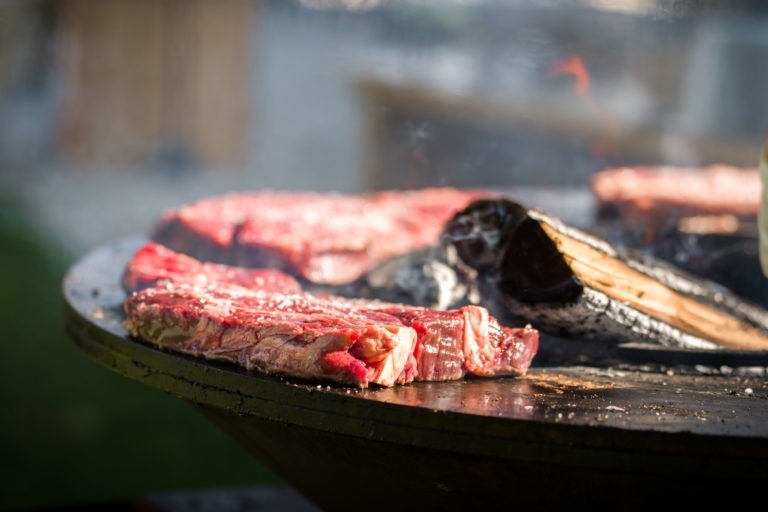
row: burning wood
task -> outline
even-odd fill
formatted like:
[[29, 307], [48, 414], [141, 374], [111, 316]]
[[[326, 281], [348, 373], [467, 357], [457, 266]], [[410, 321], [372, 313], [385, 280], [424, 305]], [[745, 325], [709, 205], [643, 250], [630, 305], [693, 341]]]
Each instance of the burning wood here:
[[768, 313], [746, 302], [711, 282], [695, 278], [672, 266], [616, 247], [587, 233], [565, 225], [557, 219], [505, 199], [476, 201], [454, 217], [445, 230], [444, 242], [455, 248], [461, 264], [469, 266], [477, 275], [476, 280], [482, 303], [495, 303], [513, 316], [521, 317], [543, 330], [598, 339], [611, 339], [621, 341], [646, 341], [681, 348], [724, 348], [742, 350], [768, 350]]

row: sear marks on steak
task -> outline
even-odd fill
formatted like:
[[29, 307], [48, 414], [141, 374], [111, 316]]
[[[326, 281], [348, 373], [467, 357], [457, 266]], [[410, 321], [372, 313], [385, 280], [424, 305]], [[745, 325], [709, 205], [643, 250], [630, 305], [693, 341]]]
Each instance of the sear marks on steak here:
[[[125, 300], [125, 325], [130, 334], [162, 348], [214, 360], [222, 360], [268, 373], [366, 387], [370, 384], [389, 386], [417, 381], [456, 380], [466, 375], [489, 376], [525, 374], [538, 349], [539, 336], [537, 329], [503, 327], [482, 307], [470, 306], [444, 311], [364, 299], [349, 299], [331, 295], [317, 295], [275, 284], [296, 281], [275, 269], [262, 269], [254, 280], [245, 269], [202, 263], [151, 242], [138, 251], [126, 271], [124, 280], [137, 290]], [[209, 274], [206, 278], [195, 277], [197, 273]], [[157, 260], [165, 266], [151, 265]]]
[[434, 245], [446, 221], [474, 199], [491, 195], [486, 192], [448, 188], [428, 188], [419, 190], [387, 191], [368, 194], [317, 193], [311, 192], [267, 192], [233, 193], [200, 200], [191, 204], [167, 210], [154, 228], [151, 237], [154, 241], [201, 260], [246, 267], [267, 267], [279, 269], [312, 283], [334, 285], [347, 284], [362, 276], [380, 262], [394, 256]]
[[153, 286], [164, 281], [203, 287], [223, 282], [242, 286], [246, 288], [277, 291], [287, 293], [296, 293], [301, 291], [301, 286], [294, 278], [286, 274], [269, 269], [252, 269], [202, 262], [196, 259], [173, 251], [162, 245], [149, 241], [136, 252], [123, 273], [122, 284], [125, 291], [130, 293]]

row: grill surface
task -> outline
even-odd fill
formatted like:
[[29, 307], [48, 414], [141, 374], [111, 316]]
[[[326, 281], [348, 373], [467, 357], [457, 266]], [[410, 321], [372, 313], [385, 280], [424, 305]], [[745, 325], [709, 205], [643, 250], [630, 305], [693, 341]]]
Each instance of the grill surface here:
[[493, 497], [537, 508], [567, 504], [576, 498], [587, 504], [615, 506], [620, 499], [624, 510], [658, 504], [660, 491], [682, 504], [706, 503], [716, 494], [758, 495], [768, 475], [768, 355], [761, 353], [672, 351], [637, 345], [615, 346], [575, 340], [542, 339], [542, 349], [529, 373], [523, 378], [473, 379], [441, 383], [421, 383], [384, 389], [355, 390], [273, 377], [164, 351], [130, 338], [121, 324], [124, 294], [118, 282], [123, 268], [143, 239], [131, 237], [100, 248], [75, 263], [64, 280], [67, 331], [75, 342], [96, 361], [121, 374], [184, 399], [322, 508], [357, 505], [378, 509], [389, 509], [405, 503], [453, 508], [475, 504], [478, 496]]

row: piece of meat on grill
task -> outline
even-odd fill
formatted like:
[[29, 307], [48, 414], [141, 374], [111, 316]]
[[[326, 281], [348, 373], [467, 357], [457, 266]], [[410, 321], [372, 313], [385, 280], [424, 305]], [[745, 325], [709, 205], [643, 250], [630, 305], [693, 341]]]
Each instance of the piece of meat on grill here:
[[224, 360], [272, 374], [365, 387], [371, 384], [390, 386], [420, 380], [456, 380], [468, 374], [484, 376], [525, 374], [538, 348], [538, 332], [531, 327], [515, 328], [503, 327], [481, 307], [469, 306], [457, 310], [441, 311], [325, 296], [256, 291], [220, 283], [210, 287], [165, 283], [133, 293], [125, 302], [125, 326], [132, 335], [162, 348], [215, 360]]
[[732, 232], [743, 229], [753, 229], [759, 208], [762, 186], [757, 168], [744, 168], [731, 165], [718, 164], [705, 167], [645, 166], [606, 168], [593, 175], [590, 185], [597, 204], [598, 220], [618, 221], [625, 228], [645, 230], [652, 234], [659, 231], [680, 230], [686, 232], [709, 233]]
[[486, 192], [445, 187], [398, 191], [394, 190], [365, 194], [263, 191], [225, 194], [167, 210], [154, 228], [151, 237], [154, 241], [201, 260], [240, 266], [277, 268], [312, 283], [338, 285], [352, 282], [386, 259], [407, 252], [430, 247], [436, 242], [445, 222], [474, 199], [491, 195]]
[[394, 317], [378, 311], [358, 311], [342, 307], [338, 304], [301, 294], [254, 292], [241, 287], [220, 284], [208, 288], [167, 284], [139, 291], [125, 301], [125, 325], [131, 334], [162, 348], [209, 359], [232, 362], [249, 369], [269, 373], [315, 380], [319, 379], [354, 385], [365, 386], [371, 381], [389, 387], [396, 383], [410, 361], [416, 342], [416, 331], [405, 326]]
[[138, 249], [131, 259], [122, 276], [122, 286], [126, 292], [130, 293], [153, 286], [162, 281], [168, 281], [178, 284], [187, 284], [197, 286], [208, 286], [221, 282], [243, 286], [247, 288], [292, 293], [301, 292], [301, 286], [292, 276], [269, 269], [252, 269], [212, 263], [206, 263], [172, 250], [160, 244], [149, 242]]
[[365, 387], [371, 384], [389, 386], [417, 381], [439, 381], [459, 379], [468, 374], [479, 376], [518, 376], [526, 373], [538, 349], [538, 331], [531, 327], [504, 327], [482, 307], [472, 305], [445, 311], [370, 300], [311, 294], [282, 286], [283, 281], [296, 282], [276, 269], [261, 269], [256, 279], [250, 279], [249, 271], [225, 265], [205, 264], [151, 242], [138, 250], [126, 269], [124, 282], [143, 284], [125, 300], [125, 326], [132, 335], [162, 348], [215, 360], [223, 360], [268, 373]]

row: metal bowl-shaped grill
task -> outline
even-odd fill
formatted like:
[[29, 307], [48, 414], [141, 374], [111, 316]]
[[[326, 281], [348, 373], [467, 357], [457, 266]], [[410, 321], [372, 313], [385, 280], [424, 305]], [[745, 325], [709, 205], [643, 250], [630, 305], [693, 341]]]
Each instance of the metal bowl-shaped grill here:
[[124, 293], [119, 283], [125, 265], [142, 240], [129, 237], [95, 250], [73, 265], [63, 282], [67, 330], [75, 342], [95, 360], [118, 373], [186, 400], [318, 506], [330, 510], [360, 506], [375, 510], [424, 506], [460, 509], [482, 502], [506, 509], [512, 506], [543, 508], [578, 503], [638, 510], [661, 502], [694, 505], [708, 504], [715, 496], [759, 497], [768, 475], [768, 387], [766, 354], [739, 352], [704, 353], [624, 348], [605, 357], [588, 358], [588, 342], [560, 358], [542, 354], [525, 377], [418, 383], [391, 388], [349, 389], [263, 375], [236, 367], [163, 351], [130, 337], [122, 326]]

